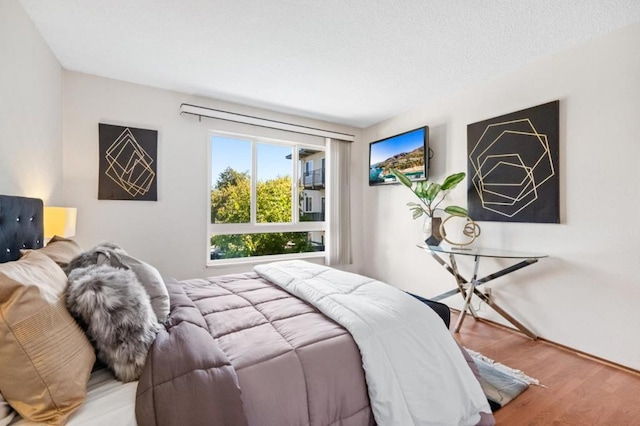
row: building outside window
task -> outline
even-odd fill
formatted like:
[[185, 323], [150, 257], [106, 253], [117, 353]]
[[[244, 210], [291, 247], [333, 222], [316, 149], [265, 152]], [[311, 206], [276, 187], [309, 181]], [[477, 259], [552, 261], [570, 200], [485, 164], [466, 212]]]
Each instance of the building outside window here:
[[304, 211], [306, 213], [313, 212], [313, 198], [305, 195], [304, 198], [305, 203], [304, 201], [305, 206]]

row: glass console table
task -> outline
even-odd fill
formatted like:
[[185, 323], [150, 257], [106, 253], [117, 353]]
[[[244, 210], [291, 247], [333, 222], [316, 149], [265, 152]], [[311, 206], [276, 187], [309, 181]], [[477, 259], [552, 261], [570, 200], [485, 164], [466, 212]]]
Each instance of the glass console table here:
[[[433, 258], [452, 274], [456, 280], [457, 288], [434, 297], [430, 299], [437, 301], [458, 293], [464, 298], [464, 304], [457, 322], [453, 331], [458, 333], [468, 311], [474, 318], [478, 317], [471, 303], [471, 299], [474, 294], [504, 318], [533, 340], [537, 339], [537, 336], [496, 304], [493, 300], [484, 293], [478, 290], [478, 287], [490, 281], [535, 263], [540, 259], [548, 256], [544, 254], [525, 253], [510, 251], [479, 248], [475, 247], [465, 248], [445, 246], [439, 246], [417, 245], [422, 249], [427, 250]], [[477, 277], [480, 262], [481, 258], [494, 258], [520, 260], [519, 262], [481, 278]], [[473, 277], [469, 281], [460, 275], [456, 260], [456, 256], [474, 256]]]

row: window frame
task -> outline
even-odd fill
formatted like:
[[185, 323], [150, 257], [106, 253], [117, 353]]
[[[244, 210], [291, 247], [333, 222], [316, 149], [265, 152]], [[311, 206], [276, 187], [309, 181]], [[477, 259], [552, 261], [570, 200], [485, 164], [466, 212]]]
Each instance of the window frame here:
[[[304, 190], [300, 186], [300, 175], [304, 175], [304, 169], [300, 166], [299, 151], [304, 148], [324, 152], [326, 160], [327, 150], [326, 138], [323, 145], [272, 138], [241, 133], [216, 130], [209, 130], [207, 136], [207, 181], [207, 250], [206, 254], [207, 266], [226, 264], [255, 263], [284, 259], [320, 257], [326, 256], [324, 251], [254, 256], [225, 259], [210, 259], [211, 246], [210, 241], [212, 235], [248, 234], [255, 233], [306, 232], [328, 231], [328, 224], [325, 217], [325, 221], [300, 221], [300, 214], [305, 212], [300, 205], [299, 190]], [[251, 184], [250, 223], [229, 223], [221, 224], [211, 223], [211, 191], [213, 187], [212, 164], [212, 140], [215, 136], [245, 140], [251, 142], [251, 165], [250, 178]], [[263, 223], [257, 222], [257, 217], [258, 147], [259, 143], [273, 145], [287, 146], [292, 148], [292, 221], [284, 223]], [[327, 195], [327, 189], [325, 185], [325, 196]], [[326, 161], [327, 168], [330, 162]]]

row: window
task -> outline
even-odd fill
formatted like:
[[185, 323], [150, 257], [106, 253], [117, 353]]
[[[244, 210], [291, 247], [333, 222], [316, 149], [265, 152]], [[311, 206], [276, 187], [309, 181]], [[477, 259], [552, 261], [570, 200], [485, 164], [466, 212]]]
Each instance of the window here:
[[211, 165], [212, 175], [211, 206], [211, 223], [250, 223], [251, 217], [251, 193], [252, 141], [227, 137], [211, 137]]
[[[210, 136], [211, 155], [210, 160], [210, 222], [209, 226], [210, 248], [209, 259], [214, 260], [243, 258], [270, 255], [289, 255], [324, 251], [324, 237], [325, 229], [324, 210], [313, 211], [314, 206], [324, 205], [325, 190], [324, 179], [324, 162], [325, 152], [323, 146], [308, 146], [300, 143], [223, 133], [215, 133]], [[322, 170], [313, 170], [313, 164], [323, 164]]]

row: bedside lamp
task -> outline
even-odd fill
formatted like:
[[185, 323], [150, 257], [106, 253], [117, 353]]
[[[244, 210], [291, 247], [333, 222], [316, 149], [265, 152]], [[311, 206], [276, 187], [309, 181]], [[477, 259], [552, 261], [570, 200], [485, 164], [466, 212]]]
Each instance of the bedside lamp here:
[[44, 207], [44, 237], [46, 241], [50, 240], [53, 236], [57, 235], [61, 237], [70, 237], [75, 236], [76, 228], [76, 223], [77, 209], [69, 207]]

